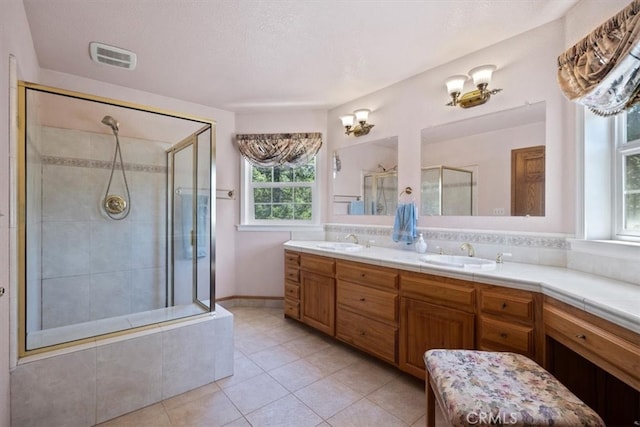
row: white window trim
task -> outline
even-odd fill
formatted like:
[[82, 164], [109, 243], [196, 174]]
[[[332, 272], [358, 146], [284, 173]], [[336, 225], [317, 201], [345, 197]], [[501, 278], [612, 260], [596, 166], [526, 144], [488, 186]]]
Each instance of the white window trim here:
[[316, 156], [315, 167], [315, 182], [310, 186], [312, 190], [312, 220], [308, 221], [299, 221], [263, 220], [254, 220], [252, 215], [253, 205], [251, 186], [251, 174], [252, 168], [249, 162], [242, 157], [240, 158], [241, 166], [241, 181], [242, 195], [240, 198], [240, 223], [237, 227], [237, 231], [292, 231], [296, 230], [313, 231], [322, 231], [323, 228], [320, 222], [320, 193], [321, 189], [320, 182], [320, 170], [318, 156]]
[[616, 128], [615, 137], [614, 151], [613, 155], [614, 159], [612, 167], [613, 169], [613, 210], [614, 214], [613, 223], [612, 236], [613, 240], [618, 240], [636, 242], [640, 243], [640, 232], [630, 232], [624, 229], [624, 200], [623, 193], [624, 159], [626, 155], [640, 153], [640, 139], [626, 144], [627, 135], [626, 130], [626, 114], [621, 114], [616, 117], [615, 124]]

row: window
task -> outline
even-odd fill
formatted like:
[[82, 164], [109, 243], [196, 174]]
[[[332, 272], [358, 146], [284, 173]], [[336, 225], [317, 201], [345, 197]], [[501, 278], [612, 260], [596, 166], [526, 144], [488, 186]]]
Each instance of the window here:
[[296, 167], [284, 166], [262, 167], [253, 166], [245, 160], [243, 162], [245, 187], [244, 212], [243, 224], [256, 225], [308, 225], [317, 223], [317, 201], [316, 162], [314, 157], [308, 164]]
[[618, 238], [640, 237], [640, 105], [636, 105], [621, 116], [616, 147], [616, 164], [614, 168], [615, 174], [616, 234]]

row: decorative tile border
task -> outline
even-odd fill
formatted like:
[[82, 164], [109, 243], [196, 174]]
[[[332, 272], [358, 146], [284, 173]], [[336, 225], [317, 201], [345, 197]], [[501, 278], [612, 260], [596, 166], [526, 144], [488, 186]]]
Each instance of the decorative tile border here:
[[[111, 169], [112, 165], [111, 161], [96, 160], [76, 158], [49, 156], [41, 156], [41, 160], [42, 164], [49, 165], [79, 167], [102, 169]], [[167, 166], [150, 165], [131, 163], [124, 163], [124, 168], [126, 171], [156, 173], [167, 173]]]
[[[537, 248], [567, 250], [571, 248], [568, 240], [569, 236], [554, 234], [543, 234], [508, 232], [458, 230], [446, 229], [427, 229], [421, 228], [418, 231], [423, 233], [427, 240], [433, 240], [459, 242], [466, 242], [480, 244], [486, 244]], [[391, 238], [392, 232], [392, 227], [388, 226], [355, 225], [349, 224], [325, 224], [324, 228], [326, 233], [338, 233], [346, 235], [350, 233]]]

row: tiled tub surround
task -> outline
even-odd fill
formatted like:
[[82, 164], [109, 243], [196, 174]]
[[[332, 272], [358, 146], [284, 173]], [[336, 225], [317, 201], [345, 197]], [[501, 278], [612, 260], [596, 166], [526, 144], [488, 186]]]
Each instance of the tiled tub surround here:
[[[41, 278], [41, 289], [31, 283], [28, 298], [41, 297], [41, 320], [29, 310], [29, 331], [52, 328], [165, 307], [166, 185], [166, 143], [121, 137], [122, 154], [131, 195], [131, 213], [125, 220], [115, 221], [106, 217], [100, 207], [109, 179], [115, 144], [114, 135], [46, 127], [41, 127], [37, 144], [38, 156], [30, 156], [40, 164], [28, 164], [29, 177], [35, 182], [41, 180], [41, 192], [30, 188], [28, 193], [41, 194], [41, 206], [27, 206], [29, 224], [36, 220], [41, 221], [41, 229], [34, 233], [29, 230], [29, 246], [43, 247], [41, 262], [28, 262], [29, 282]], [[111, 194], [126, 194], [118, 164], [113, 179]]]
[[234, 352], [233, 331], [233, 315], [222, 307], [216, 305], [216, 313], [204, 315], [172, 324], [156, 326], [146, 330], [21, 359], [11, 375], [12, 426], [91, 426], [223, 378], [233, 375]]
[[[423, 255], [412, 251], [378, 247], [365, 248], [358, 252], [348, 252], [324, 249], [317, 246], [323, 241], [289, 241], [284, 244], [285, 249], [292, 250], [411, 271], [428, 273], [471, 281], [539, 292], [595, 315], [640, 334], [640, 283], [629, 283], [560, 267], [529, 264], [506, 261], [502, 264], [498, 264], [494, 270], [480, 271], [428, 265], [418, 259]], [[480, 257], [484, 257], [482, 253], [476, 253]]]

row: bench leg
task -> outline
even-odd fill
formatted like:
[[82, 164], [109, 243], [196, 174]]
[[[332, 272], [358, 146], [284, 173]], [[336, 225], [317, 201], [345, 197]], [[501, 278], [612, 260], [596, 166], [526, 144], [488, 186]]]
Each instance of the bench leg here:
[[436, 403], [435, 399], [435, 395], [430, 383], [430, 376], [427, 370], [425, 381], [426, 407], [426, 427], [435, 427], [435, 407]]

